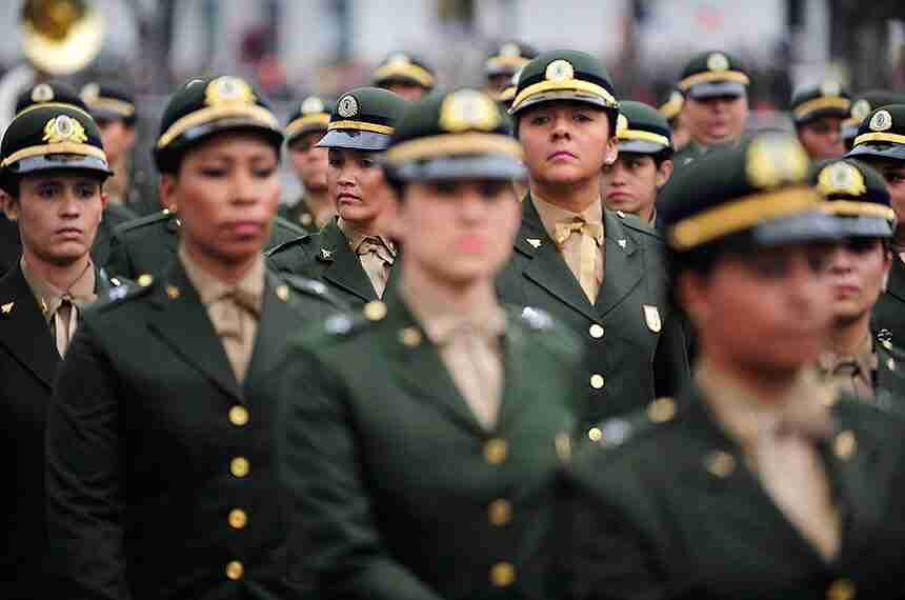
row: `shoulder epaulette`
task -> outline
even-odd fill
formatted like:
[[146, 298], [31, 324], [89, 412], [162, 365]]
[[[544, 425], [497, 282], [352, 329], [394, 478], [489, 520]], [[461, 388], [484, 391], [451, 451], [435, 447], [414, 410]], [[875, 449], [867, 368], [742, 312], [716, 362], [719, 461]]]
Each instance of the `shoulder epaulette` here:
[[118, 277], [109, 278], [114, 287], [110, 288], [105, 295], [99, 297], [96, 305], [99, 310], [103, 311], [123, 303], [131, 299], [146, 295], [154, 286], [154, 278], [148, 274], [144, 274], [139, 277], [136, 282]]
[[590, 441], [604, 448], [613, 448], [621, 446], [633, 439], [638, 439], [642, 436], [657, 429], [663, 425], [671, 422], [675, 419], [677, 412], [677, 404], [673, 398], [663, 397], [650, 403], [646, 408], [627, 415], [608, 419], [588, 429], [587, 436]]
[[619, 210], [614, 212], [623, 224], [625, 226], [633, 230], [654, 238], [662, 242], [662, 237], [657, 229], [642, 221], [637, 215], [625, 213], [624, 211]]
[[273, 225], [274, 227], [297, 234], [300, 236], [308, 233], [304, 229], [296, 225], [290, 221], [280, 216], [274, 217]]
[[337, 309], [347, 309], [346, 304], [337, 298], [329, 289], [325, 284], [320, 281], [286, 273], [281, 273], [277, 276], [288, 285], [296, 292], [331, 304], [337, 307]]
[[174, 218], [174, 214], [168, 210], [165, 210], [149, 215], [136, 218], [116, 226], [114, 229], [114, 234], [121, 234], [138, 229], [164, 222]]
[[269, 249], [264, 252], [265, 257], [269, 257], [294, 247], [306, 245], [310, 244], [313, 239], [312, 235], [308, 233], [303, 233], [298, 237], [288, 241], [283, 242]]

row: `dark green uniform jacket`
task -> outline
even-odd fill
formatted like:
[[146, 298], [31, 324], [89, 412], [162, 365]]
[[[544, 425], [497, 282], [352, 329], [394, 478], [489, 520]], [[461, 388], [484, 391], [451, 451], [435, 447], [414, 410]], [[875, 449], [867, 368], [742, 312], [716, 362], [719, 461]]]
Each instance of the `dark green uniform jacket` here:
[[610, 421], [601, 426], [603, 447], [582, 448], [573, 464], [573, 596], [580, 599], [689, 598], [763, 599], [853, 598], [852, 591], [860, 598], [901, 598], [905, 592], [905, 533], [903, 476], [905, 471], [905, 423], [898, 415], [864, 403], [842, 399], [835, 404], [836, 432], [821, 449], [843, 525], [839, 556], [828, 564], [779, 510], [746, 464], [738, 445], [719, 428], [697, 391], [692, 391], [673, 419], [655, 425], [642, 416]]
[[[278, 273], [297, 275], [321, 281], [351, 306], [362, 306], [367, 302], [378, 299], [377, 294], [357, 255], [350, 247], [347, 239], [334, 218], [320, 232], [307, 235], [279, 245], [266, 253], [269, 268]], [[395, 278], [391, 276], [386, 289], [394, 285]]]
[[873, 310], [872, 319], [872, 329], [883, 335], [890, 335], [894, 344], [901, 344], [905, 339], [905, 263], [898, 256], [894, 254], [886, 292], [881, 295]]
[[303, 583], [288, 581], [285, 542], [286, 515], [272, 467], [271, 445], [276, 403], [272, 387], [290, 335], [305, 328], [300, 313], [319, 319], [337, 310], [328, 296], [300, 287], [287, 288], [275, 275], [268, 273], [262, 312], [248, 373], [243, 386], [234, 377], [223, 346], [179, 261], [146, 288], [111, 294], [111, 301], [87, 312], [61, 369], [48, 422], [48, 528], [59, 588], [51, 597], [75, 599], [276, 599], [305, 597]]
[[504, 344], [504, 388], [499, 423], [491, 432], [482, 428], [459, 393], [439, 354], [403, 303], [391, 297], [387, 318], [372, 323], [346, 315], [325, 322], [326, 335], [310, 336], [288, 356], [284, 385], [287, 390], [277, 438], [280, 474], [296, 501], [294, 535], [304, 530], [303, 541], [294, 542], [294, 570], [314, 569], [322, 598], [408, 600], [476, 600], [490, 598], [551, 598], [552, 560], [558, 557], [552, 537], [561, 463], [568, 458], [575, 421], [571, 404], [581, 397], [572, 378], [578, 362], [579, 345], [543, 313], [509, 313]]
[[95, 240], [91, 251], [92, 259], [94, 263], [101, 266], [106, 265], [109, 258], [111, 239], [116, 228], [139, 217], [127, 206], [108, 204], [103, 213], [103, 218], [99, 224]]
[[290, 205], [282, 204], [279, 209], [279, 215], [288, 221], [302, 228], [309, 233], [316, 233], [319, 229], [315, 218], [309, 209], [303, 196], [294, 203]]
[[[172, 261], [177, 254], [179, 223], [175, 213], [165, 210], [153, 215], [136, 219], [116, 229], [111, 240], [109, 258], [105, 266], [106, 270], [112, 274], [134, 279], [145, 273], [160, 274]], [[264, 249], [270, 248], [303, 235], [305, 231], [277, 216], [274, 221], [270, 238]]]
[[[2, 545], [0, 549], [0, 598], [10, 600], [46, 598], [41, 586], [45, 580], [46, 538], [44, 507], [44, 442], [45, 414], [51, 400], [52, 386], [61, 359], [39, 304], [24, 277], [20, 267], [16, 266], [0, 280], [0, 420], [4, 432], [0, 439], [0, 451], [12, 464], [11, 478], [8, 471], [4, 486], [7, 492], [0, 494], [0, 509], [2, 516]], [[104, 297], [114, 284], [98, 272], [96, 292]]]
[[0, 276], [13, 269], [21, 254], [21, 246], [19, 236], [19, 231], [17, 223], [8, 219], [4, 213], [0, 210]]
[[688, 377], [689, 370], [681, 321], [668, 304], [661, 254], [662, 243], [657, 233], [632, 216], [604, 210], [605, 248], [604, 280], [593, 307], [544, 228], [530, 195], [523, 202], [523, 219], [512, 260], [497, 282], [501, 297], [509, 304], [542, 308], [585, 340], [586, 364], [578, 375], [589, 396], [588, 413], [582, 416], [585, 424], [595, 423], [607, 417], [637, 410], [659, 396], [674, 395]]

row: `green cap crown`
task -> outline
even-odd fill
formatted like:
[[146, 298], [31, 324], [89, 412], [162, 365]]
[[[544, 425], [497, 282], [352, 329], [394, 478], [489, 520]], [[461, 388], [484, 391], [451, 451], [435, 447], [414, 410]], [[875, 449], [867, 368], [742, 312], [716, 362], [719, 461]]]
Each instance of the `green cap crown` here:
[[620, 102], [620, 114], [617, 120], [616, 134], [619, 142], [619, 152], [649, 154], [672, 153], [672, 136], [668, 121], [659, 111], [648, 105], [641, 102], [628, 100]]
[[[736, 147], [725, 149], [694, 162], [674, 175], [658, 200], [658, 210], [665, 228], [667, 243], [674, 251], [685, 252], [739, 233], [750, 233], [756, 242], [766, 245], [838, 236], [832, 219], [818, 212], [824, 198], [808, 183], [809, 159], [795, 136], [778, 132], [765, 132]], [[819, 215], [803, 224], [794, 218], [813, 213]]]
[[386, 148], [396, 124], [410, 103], [402, 97], [381, 88], [366, 87], [350, 90], [340, 96], [332, 113], [325, 137], [319, 142], [318, 146], [346, 148], [373, 151], [380, 151]]
[[523, 173], [521, 145], [512, 137], [512, 126], [509, 117], [490, 95], [472, 89], [461, 89], [445, 94], [432, 94], [412, 104], [399, 122], [384, 158], [385, 164], [397, 177], [407, 180], [481, 177], [510, 179], [520, 177]]
[[233, 76], [218, 76], [191, 80], [178, 89], [171, 97], [164, 111], [154, 154], [158, 167], [163, 172], [171, 171], [183, 150], [198, 143], [213, 133], [231, 130], [254, 130], [263, 134], [272, 144], [279, 146], [282, 142], [282, 133], [279, 128], [279, 123], [261, 94], [252, 86], [241, 78]]
[[312, 131], [325, 131], [330, 120], [331, 114], [334, 108], [333, 103], [321, 97], [312, 95], [307, 97], [296, 105], [289, 117], [285, 130], [286, 142], [291, 144], [299, 137]]
[[89, 111], [95, 119], [121, 120], [127, 123], [134, 123], [137, 117], [135, 99], [133, 95], [126, 90], [118, 86], [103, 82], [90, 82], [81, 88], [80, 97], [87, 107]]
[[513, 75], [528, 63], [532, 59], [537, 56], [537, 51], [531, 46], [518, 41], [507, 41], [497, 46], [490, 52], [485, 61], [485, 74], [489, 77], [500, 75]]
[[4, 187], [16, 176], [43, 170], [75, 169], [94, 172], [104, 177], [108, 176], [110, 172], [99, 132], [95, 122], [88, 113], [77, 107], [70, 105], [50, 103], [33, 105], [18, 113], [4, 133], [0, 149], [0, 176]]
[[882, 106], [872, 111], [861, 123], [854, 139], [854, 146], [847, 156], [852, 157], [874, 157], [898, 160], [905, 160], [905, 103]]
[[67, 84], [59, 81], [52, 80], [45, 82], [38, 83], [20, 93], [17, 97], [15, 108], [16, 114], [29, 107], [38, 104], [60, 104], [73, 105], [83, 110], [88, 110], [84, 103], [74, 89]]
[[819, 84], [813, 84], [801, 87], [793, 95], [790, 108], [795, 124], [802, 124], [820, 118], [830, 116], [844, 118], [848, 116], [851, 106], [850, 96], [837, 81], [825, 81]]
[[708, 51], [694, 55], [686, 64], [681, 73], [677, 87], [684, 95], [696, 98], [731, 95], [745, 95], [750, 81], [744, 64], [736, 57], [722, 51]]
[[884, 179], [876, 170], [862, 162], [851, 159], [831, 159], [818, 163], [813, 169], [809, 182], [828, 200], [822, 207], [823, 211], [838, 218], [845, 235], [865, 237], [891, 237], [893, 233], [893, 224], [896, 217], [891, 205], [890, 193]]
[[433, 88], [436, 84], [434, 72], [425, 62], [408, 52], [394, 52], [381, 62], [375, 71], [372, 84], [379, 87], [385, 87], [395, 82], [411, 83], [429, 90]]
[[615, 111], [619, 106], [609, 74], [599, 59], [587, 53], [569, 50], [560, 50], [541, 54], [528, 63], [519, 74], [515, 97], [510, 110], [510, 114], [515, 114], [528, 107], [542, 102], [565, 100], [584, 102]]

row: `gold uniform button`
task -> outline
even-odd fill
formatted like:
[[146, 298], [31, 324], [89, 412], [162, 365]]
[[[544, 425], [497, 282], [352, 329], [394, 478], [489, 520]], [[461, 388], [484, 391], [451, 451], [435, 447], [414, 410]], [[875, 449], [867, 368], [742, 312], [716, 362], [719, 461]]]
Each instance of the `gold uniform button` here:
[[510, 502], [504, 499], [497, 499], [490, 503], [488, 507], [488, 514], [490, 523], [495, 526], [503, 526], [509, 524], [512, 518], [512, 507]]
[[490, 579], [493, 586], [499, 588], [505, 588], [511, 586], [516, 580], [516, 572], [515, 568], [511, 563], [505, 562], [500, 562], [493, 565], [490, 572]]
[[603, 337], [605, 332], [604, 328], [599, 324], [595, 323], [590, 326], [589, 331], [590, 336], [595, 339], [599, 339]]
[[237, 457], [232, 459], [230, 466], [230, 471], [236, 478], [244, 478], [249, 474], [250, 468], [250, 463], [245, 457]]
[[845, 430], [836, 435], [833, 441], [833, 449], [836, 456], [842, 460], [848, 460], [855, 454], [857, 446], [857, 440], [855, 434], [850, 430]]
[[364, 306], [363, 313], [366, 319], [370, 321], [380, 321], [387, 315], [387, 307], [383, 302], [374, 300], [368, 303]]
[[137, 283], [142, 287], [146, 287], [150, 286], [153, 281], [153, 276], [149, 274], [145, 273], [140, 275], [137, 280]]
[[588, 430], [587, 435], [590, 441], [594, 442], [598, 442], [602, 439], [603, 435], [602, 430], [598, 427], [593, 427]]
[[242, 563], [238, 561], [230, 561], [226, 566], [225, 572], [227, 577], [231, 580], [236, 581], [241, 579], [244, 575], [244, 567]]
[[605, 385], [605, 379], [603, 375], [597, 374], [593, 374], [590, 379], [590, 384], [592, 388], [597, 390], [602, 389]]
[[500, 465], [506, 461], [508, 453], [508, 445], [505, 440], [494, 438], [486, 442], [484, 446], [484, 455], [487, 462], [492, 465]]
[[241, 427], [247, 424], [249, 420], [249, 414], [247, 408], [237, 405], [229, 409], [229, 419], [231, 424]]
[[853, 600], [856, 596], [856, 591], [854, 583], [846, 579], [837, 579], [829, 587], [826, 594], [827, 600]]
[[234, 509], [230, 511], [228, 518], [229, 525], [234, 529], [243, 529], [247, 525], [248, 519], [247, 513], [241, 509]]

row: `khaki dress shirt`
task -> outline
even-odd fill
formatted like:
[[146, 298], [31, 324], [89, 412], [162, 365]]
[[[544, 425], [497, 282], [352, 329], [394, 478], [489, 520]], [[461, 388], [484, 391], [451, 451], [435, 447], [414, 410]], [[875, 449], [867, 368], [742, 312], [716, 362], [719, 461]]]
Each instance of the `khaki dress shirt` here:
[[819, 359], [818, 366], [821, 373], [836, 385], [837, 389], [860, 400], [872, 400], [875, 396], [874, 390], [878, 365], [878, 357], [874, 351], [870, 335], [867, 334], [858, 352], [853, 356], [843, 356], [833, 352], [826, 352]]
[[347, 239], [350, 247], [357, 255], [378, 297], [383, 297], [384, 293], [396, 255], [395, 245], [389, 240], [383, 236], [370, 236], [358, 232], [340, 218], [337, 223]]
[[39, 303], [44, 317], [47, 322], [59, 353], [64, 356], [77, 328], [79, 311], [86, 305], [92, 303], [96, 298], [95, 290], [96, 280], [94, 265], [90, 261], [85, 269], [67, 290], [61, 290], [40, 278], [30, 270], [24, 256], [19, 262], [25, 279]]

